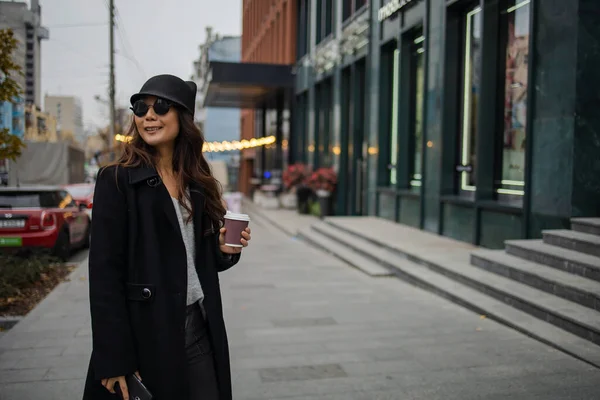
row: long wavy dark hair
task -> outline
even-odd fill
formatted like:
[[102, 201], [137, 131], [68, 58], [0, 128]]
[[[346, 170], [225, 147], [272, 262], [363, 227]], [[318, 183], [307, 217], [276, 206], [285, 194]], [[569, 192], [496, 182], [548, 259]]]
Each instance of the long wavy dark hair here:
[[[222, 187], [212, 174], [211, 168], [203, 154], [202, 149], [205, 142], [204, 135], [194, 122], [192, 114], [186, 110], [174, 105], [178, 114], [179, 126], [179, 133], [175, 140], [172, 164], [178, 188], [178, 199], [182, 202], [183, 206], [189, 213], [191, 221], [194, 212], [191, 206], [191, 199], [189, 193], [186, 189], [193, 181], [203, 187], [205, 198], [205, 210], [214, 226], [218, 228], [222, 225], [226, 210], [222, 202]], [[117, 164], [125, 167], [156, 166], [158, 161], [158, 154], [155, 148], [149, 145], [143, 140], [136, 127], [135, 121], [131, 122], [127, 135], [134, 139], [124, 145], [124, 151]]]

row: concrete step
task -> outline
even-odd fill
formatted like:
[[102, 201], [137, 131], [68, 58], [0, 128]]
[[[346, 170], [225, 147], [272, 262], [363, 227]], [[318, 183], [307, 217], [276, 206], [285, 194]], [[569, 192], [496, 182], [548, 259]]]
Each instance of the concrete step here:
[[[324, 236], [338, 244], [342, 245], [341, 249], [351, 249], [355, 252], [368, 259], [372, 260], [381, 265], [385, 265], [387, 262], [388, 251], [384, 248], [376, 244], [364, 240], [343, 230], [334, 227], [324, 222], [319, 222], [311, 226], [312, 230]], [[387, 268], [385, 268], [389, 275], [392, 275]]]
[[550, 267], [525, 260], [508, 254], [503, 250], [476, 250], [471, 255], [471, 264], [499, 275], [509, 278], [521, 283], [595, 310], [600, 312], [600, 282], [589, 279]]
[[250, 222], [249, 227], [252, 229], [255, 225], [269, 232], [280, 234], [282, 231], [272, 224], [269, 220], [264, 217], [264, 215], [249, 207], [243, 207], [242, 211], [247, 214], [248, 214], [250, 218]]
[[596, 311], [512, 280], [467, 264], [455, 263], [451, 261], [443, 261], [437, 264], [428, 264], [428, 267], [439, 273], [506, 303], [544, 321], [547, 321], [567, 331], [592, 342], [600, 346], [600, 314]]
[[597, 281], [600, 281], [600, 258], [571, 250], [565, 249], [547, 244], [540, 240], [511, 240], [505, 242], [506, 252], [512, 255], [537, 263], [542, 264]]
[[248, 198], [242, 198], [242, 205], [243, 209], [248, 210], [252, 213], [257, 214], [265, 221], [286, 235], [293, 237], [297, 236], [299, 228], [306, 228], [319, 219], [311, 215], [299, 215], [296, 210], [280, 209], [266, 209], [253, 203]]
[[[336, 225], [335, 218], [324, 221], [336, 229], [344, 229], [354, 236], [375, 245], [405, 256], [411, 261], [422, 264], [435, 271], [459, 282], [470, 286], [545, 321], [548, 321], [576, 335], [600, 345], [600, 316], [598, 312], [531, 287], [470, 265], [469, 258], [463, 258], [460, 254], [455, 257], [450, 249], [443, 257], [433, 257], [426, 253], [420, 254], [410, 254], [399, 250], [396, 243], [390, 243], [375, 231], [371, 230], [360, 231], [347, 229]], [[390, 258], [389, 254], [384, 254], [377, 257], [381, 262], [390, 267], [394, 267], [385, 261]], [[344, 242], [346, 246], [353, 247], [353, 243], [360, 242], [355, 239]]]
[[[337, 228], [328, 229], [322, 224], [315, 224], [312, 229], [313, 233], [302, 233], [308, 235], [317, 233], [338, 244], [336, 251], [344, 254], [356, 264], [361, 262], [352, 252], [361, 256], [360, 260], [374, 260], [384, 265], [394, 272], [397, 277], [442, 296], [479, 313], [495, 319], [519, 331], [600, 368], [600, 320], [598, 312], [465, 263], [448, 262], [435, 264], [425, 261], [418, 263], [412, 261], [372, 236], [363, 236], [355, 232], [341, 235], [342, 230]], [[313, 236], [325, 248], [331, 243]]]
[[[386, 277], [393, 276], [393, 273], [387, 268], [383, 266], [376, 261], [351, 248], [346, 247], [339, 241], [330, 238], [313, 229], [305, 228], [301, 228], [298, 233], [298, 237], [310, 244], [333, 255], [364, 273], [373, 277]], [[340, 236], [344, 235], [343, 232]]]
[[571, 218], [571, 226], [572, 230], [576, 231], [600, 236], [600, 218]]
[[269, 216], [269, 210], [266, 210], [258, 206], [249, 200], [245, 198], [242, 201], [242, 207], [243, 211], [251, 216], [250, 227], [255, 221], [261, 226], [266, 228], [272, 232], [277, 231], [278, 233], [282, 233], [288, 236], [295, 236], [296, 233], [293, 228], [277, 222], [273, 218]]
[[593, 256], [600, 257], [600, 236], [571, 230], [546, 230], [542, 232], [543, 236], [543, 242], [555, 246], [561, 247], [566, 249], [588, 254]]

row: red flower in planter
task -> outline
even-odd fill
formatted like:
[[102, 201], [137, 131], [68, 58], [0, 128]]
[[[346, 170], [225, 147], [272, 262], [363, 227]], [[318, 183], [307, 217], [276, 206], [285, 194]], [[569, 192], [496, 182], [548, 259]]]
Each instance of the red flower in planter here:
[[306, 178], [310, 173], [309, 169], [305, 164], [299, 163], [295, 163], [295, 164], [288, 166], [287, 170], [283, 173], [282, 177], [284, 185], [288, 190], [294, 187], [303, 183]]
[[333, 169], [334, 168], [320, 168], [315, 171], [305, 180], [305, 184], [310, 187], [313, 191], [322, 190], [330, 192], [334, 192], [337, 182], [337, 175]]

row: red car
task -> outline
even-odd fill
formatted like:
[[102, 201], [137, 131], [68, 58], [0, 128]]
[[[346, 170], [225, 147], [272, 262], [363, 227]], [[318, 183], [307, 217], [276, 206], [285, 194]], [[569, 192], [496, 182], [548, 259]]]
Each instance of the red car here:
[[34, 248], [48, 249], [61, 259], [66, 260], [74, 249], [88, 247], [90, 242], [91, 221], [84, 206], [78, 206], [69, 193], [61, 187], [38, 187], [0, 187], [0, 248], [14, 250]]
[[95, 184], [89, 184], [78, 184], [66, 185], [62, 188], [66, 189], [73, 198], [78, 206], [83, 207], [88, 210], [86, 212], [91, 220], [92, 216], [92, 210]]

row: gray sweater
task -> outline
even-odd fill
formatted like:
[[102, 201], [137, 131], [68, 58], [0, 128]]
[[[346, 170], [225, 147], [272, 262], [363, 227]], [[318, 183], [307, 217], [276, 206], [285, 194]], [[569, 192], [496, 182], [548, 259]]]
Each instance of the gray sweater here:
[[194, 226], [193, 221], [186, 222], [189, 216], [189, 213], [177, 199], [173, 198], [172, 199], [179, 223], [186, 251], [187, 259], [188, 284], [187, 295], [187, 306], [196, 302], [202, 302], [204, 295], [197, 273], [195, 263], [195, 243]]

